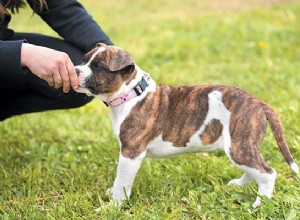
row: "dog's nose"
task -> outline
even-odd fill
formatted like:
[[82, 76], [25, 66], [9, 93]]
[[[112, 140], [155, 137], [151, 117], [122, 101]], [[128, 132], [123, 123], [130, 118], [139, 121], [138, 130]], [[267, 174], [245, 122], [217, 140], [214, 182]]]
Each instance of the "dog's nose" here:
[[78, 77], [80, 73], [80, 70], [77, 68], [75, 68], [75, 70]]

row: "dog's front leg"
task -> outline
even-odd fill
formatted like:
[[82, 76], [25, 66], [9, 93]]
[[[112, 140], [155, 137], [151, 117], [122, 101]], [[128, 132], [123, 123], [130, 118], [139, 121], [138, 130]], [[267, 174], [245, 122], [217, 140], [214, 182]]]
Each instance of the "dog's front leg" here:
[[137, 157], [133, 159], [128, 158], [123, 156], [121, 152], [120, 154], [119, 161], [117, 171], [117, 175], [113, 186], [111, 190], [112, 197], [118, 204], [119, 205], [121, 204], [123, 199], [124, 200], [130, 197], [131, 193], [132, 186], [136, 175], [141, 165], [142, 161], [145, 156], [145, 153], [143, 153]]

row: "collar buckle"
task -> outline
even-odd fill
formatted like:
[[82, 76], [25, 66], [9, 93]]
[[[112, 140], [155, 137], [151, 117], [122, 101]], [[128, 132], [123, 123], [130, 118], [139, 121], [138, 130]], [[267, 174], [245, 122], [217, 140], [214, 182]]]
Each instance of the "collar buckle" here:
[[149, 84], [147, 82], [145, 78], [146, 77], [142, 77], [142, 80], [133, 88], [137, 95], [138, 96], [140, 96]]

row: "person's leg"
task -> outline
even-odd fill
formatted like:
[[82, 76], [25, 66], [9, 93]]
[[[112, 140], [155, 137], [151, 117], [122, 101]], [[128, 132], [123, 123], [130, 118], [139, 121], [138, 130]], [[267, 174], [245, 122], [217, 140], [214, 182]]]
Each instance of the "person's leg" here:
[[[43, 111], [47, 110], [64, 109], [79, 107], [91, 101], [92, 97], [77, 93], [72, 90], [69, 93], [65, 94], [62, 89], [55, 89], [49, 86], [47, 82], [41, 79], [29, 71], [27, 73], [21, 76], [23, 78], [20, 83], [14, 85], [4, 90], [0, 91], [0, 121], [15, 115], [27, 113]], [[37, 34], [23, 33], [15, 33], [15, 40], [22, 39], [26, 39], [30, 43], [37, 45], [46, 47], [65, 52], [68, 54], [74, 64], [77, 65], [81, 63], [84, 52], [65, 41], [52, 37]]]

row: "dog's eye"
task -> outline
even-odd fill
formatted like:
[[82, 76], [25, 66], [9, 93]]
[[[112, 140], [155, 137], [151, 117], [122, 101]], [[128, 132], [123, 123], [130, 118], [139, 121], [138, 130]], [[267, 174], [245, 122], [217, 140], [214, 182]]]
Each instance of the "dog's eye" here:
[[92, 67], [90, 68], [96, 69], [97, 69], [97, 70], [101, 68], [99, 64], [100, 63], [96, 61], [92, 61], [90, 65]]

